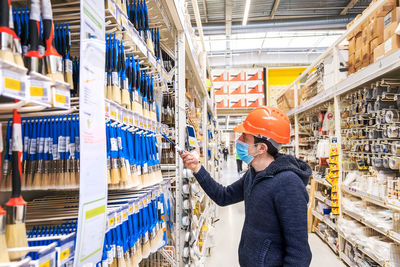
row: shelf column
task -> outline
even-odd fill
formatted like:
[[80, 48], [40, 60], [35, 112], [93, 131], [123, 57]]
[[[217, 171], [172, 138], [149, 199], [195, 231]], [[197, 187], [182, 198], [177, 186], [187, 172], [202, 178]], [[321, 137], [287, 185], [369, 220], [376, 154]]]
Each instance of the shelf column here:
[[[294, 114], [295, 124], [294, 122], [295, 134], [295, 156], [298, 157], [299, 157], [299, 130], [298, 113]], [[298, 105], [298, 85], [296, 82], [294, 85], [294, 100], [295, 104], [294, 105], [296, 109]]]
[[[186, 124], [185, 101], [185, 37], [184, 32], [179, 32], [176, 41], [176, 63], [177, 69], [175, 73], [176, 88], [175, 99], [175, 107], [176, 113], [175, 118], [176, 132], [175, 130], [176, 138], [176, 142], [179, 147], [185, 148], [185, 134]], [[177, 224], [175, 228], [176, 248], [176, 258], [177, 262], [182, 262], [182, 257], [181, 252], [183, 248], [183, 245], [181, 237], [181, 225], [180, 225], [182, 214], [182, 209], [181, 205], [182, 201], [182, 191], [181, 193], [182, 183], [183, 163], [177, 152], [176, 155], [176, 195], [175, 193], [176, 201], [176, 220]]]

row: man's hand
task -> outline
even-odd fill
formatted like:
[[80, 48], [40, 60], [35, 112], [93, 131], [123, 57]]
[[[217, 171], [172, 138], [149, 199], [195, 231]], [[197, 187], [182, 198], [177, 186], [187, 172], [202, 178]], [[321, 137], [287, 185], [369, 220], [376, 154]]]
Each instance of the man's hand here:
[[179, 154], [183, 161], [186, 168], [190, 169], [193, 173], [197, 173], [201, 169], [201, 165], [198, 159], [192, 154], [186, 151], [182, 152], [179, 152]]

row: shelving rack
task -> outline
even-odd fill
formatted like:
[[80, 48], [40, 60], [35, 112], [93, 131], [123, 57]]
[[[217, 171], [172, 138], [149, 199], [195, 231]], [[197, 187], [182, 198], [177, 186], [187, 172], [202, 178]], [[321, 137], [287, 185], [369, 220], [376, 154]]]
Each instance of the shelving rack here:
[[[379, 59], [375, 62], [342, 80], [339, 79], [339, 67], [334, 67], [334, 84], [299, 105], [300, 83], [311, 71], [314, 68], [328, 57], [333, 57], [333, 66], [339, 66], [338, 54], [342, 44], [346, 37], [358, 27], [365, 23], [370, 16], [385, 4], [384, 0], [374, 1], [374, 5], [366, 10], [329, 49], [313, 62], [285, 91], [294, 90], [294, 108], [287, 113], [293, 123], [294, 129], [294, 144], [296, 156], [299, 156], [300, 138], [302, 131], [300, 119], [306, 113], [319, 108], [323, 105], [329, 102], [333, 102], [335, 126], [335, 131], [339, 146], [339, 164], [340, 168], [339, 177], [339, 197], [341, 200], [344, 195], [354, 196], [366, 202], [397, 212], [399, 211], [398, 201], [387, 199], [369, 194], [344, 185], [342, 185], [345, 170], [343, 169], [343, 156], [348, 151], [342, 151], [342, 129], [341, 116], [344, 104], [341, 100], [342, 96], [354, 90], [368, 86], [372, 83], [384, 78], [390, 78], [397, 77], [400, 72], [400, 49]], [[341, 201], [339, 220], [342, 216], [349, 216], [354, 220], [390, 239], [398, 245], [400, 245], [397, 232], [389, 231], [384, 231], [372, 225], [356, 214], [348, 211]], [[364, 250], [362, 245], [356, 244], [352, 244], [356, 247], [364, 254], [381, 266], [393, 266], [393, 262], [377, 258], [369, 252]], [[355, 266], [348, 257], [343, 252], [344, 240], [348, 241], [340, 231], [340, 222], [339, 224], [339, 250], [338, 250], [340, 258], [350, 266]], [[324, 217], [316, 211], [312, 210], [311, 214], [334, 229], [334, 225], [329, 225]], [[333, 187], [324, 179], [317, 179], [315, 173], [313, 179], [322, 186], [330, 188]], [[324, 203], [329, 205], [326, 200], [317, 194], [313, 194], [315, 198]]]
[[[133, 50], [133, 54], [138, 57], [142, 65], [147, 67], [149, 72], [153, 73], [156, 78], [155, 86], [159, 93], [168, 89], [168, 85], [172, 84], [175, 91], [175, 139], [178, 146], [185, 147], [185, 130], [187, 124], [185, 110], [185, 78], [194, 77], [195, 87], [194, 95], [201, 104], [202, 118], [204, 165], [218, 180], [220, 174], [218, 164], [215, 159], [219, 137], [219, 133], [214, 121], [216, 113], [213, 90], [207, 92], [206, 81], [206, 73], [207, 67], [206, 51], [198, 49], [197, 41], [191, 33], [191, 26], [185, 13], [184, 1], [146, 0], [150, 19], [148, 26], [160, 28], [161, 49], [175, 61], [175, 67], [168, 71], [163, 67], [163, 62], [157, 59], [144, 40], [115, 0], [93, 0], [86, 3], [76, 2], [63, 3], [53, 1], [54, 21], [58, 22], [71, 22], [73, 37], [80, 36], [79, 40], [74, 37], [72, 50], [75, 56], [86, 52], [79, 49], [87, 40], [80, 35], [80, 27], [86, 17], [78, 11], [90, 7], [90, 12], [101, 13], [104, 7], [104, 14], [99, 14], [99, 18], [105, 18], [99, 25], [107, 33], [124, 33], [124, 42]], [[21, 90], [13, 88], [0, 88], [0, 95], [21, 101], [16, 104], [0, 104], [0, 113], [4, 113], [4, 117], [10, 117], [10, 112], [16, 108], [22, 113], [44, 116], [52, 114], [62, 114], [75, 113], [86, 108], [85, 103], [82, 98], [70, 98], [69, 84], [58, 82], [53, 82], [48, 78], [40, 74], [32, 73], [28, 75], [26, 69], [10, 63], [0, 60], [0, 81], [11, 77], [19, 81]], [[176, 173], [172, 180], [175, 204], [175, 219], [174, 232], [175, 248], [161, 249], [157, 255], [161, 255], [171, 266], [183, 266], [182, 252], [184, 240], [181, 222], [182, 216], [182, 177], [184, 168], [178, 154], [176, 152], [176, 165], [162, 165], [160, 169]], [[92, 106], [94, 112], [105, 115], [106, 120], [159, 133], [166, 133], [167, 127], [158, 121], [154, 121], [125, 108], [111, 100], [100, 98], [96, 105]], [[206, 208], [200, 218], [197, 230], [198, 236], [202, 226], [210, 224], [214, 209], [207, 196], [203, 193], [198, 196], [200, 201], [206, 201]], [[106, 197], [108, 192], [104, 177], [98, 177], [101, 194]], [[90, 240], [85, 241], [78, 230], [78, 243], [75, 247], [77, 256], [83, 242], [87, 245]], [[79, 190], [80, 194], [91, 193], [88, 184], [81, 183]], [[93, 161], [93, 157], [84, 147], [80, 153]], [[93, 230], [93, 235], [99, 235], [105, 231], [101, 226]], [[80, 206], [78, 220], [83, 222], [84, 209]], [[86, 170], [93, 172], [98, 166], [94, 164]], [[32, 197], [41, 196], [41, 192], [32, 192]], [[99, 40], [100, 45], [104, 45], [104, 40]], [[103, 65], [101, 74], [105, 74]], [[0, 200], [4, 199], [0, 192]], [[207, 156], [210, 149], [211, 157]], [[202, 250], [202, 256], [206, 255]], [[212, 134], [210, 138], [209, 130]]]

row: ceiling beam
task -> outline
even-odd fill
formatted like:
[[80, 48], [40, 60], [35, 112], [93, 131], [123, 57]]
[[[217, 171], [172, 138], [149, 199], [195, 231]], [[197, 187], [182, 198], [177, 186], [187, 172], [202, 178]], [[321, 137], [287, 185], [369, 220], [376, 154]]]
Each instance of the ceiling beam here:
[[350, 9], [354, 7], [358, 2], [360, 0], [350, 0], [350, 1], [346, 7], [340, 12], [340, 15], [346, 15]]
[[232, 5], [232, 0], [225, 0], [225, 31], [226, 41], [225, 60], [225, 65], [228, 66], [232, 64], [231, 44], [230, 37], [231, 39], [232, 27], [232, 9], [233, 3]]
[[207, 9], [207, 5], [206, 0], [202, 0], [203, 5], [203, 9], [205, 17], [205, 22], [208, 23], [208, 18]]
[[275, 14], [278, 9], [279, 5], [281, 0], [275, 0], [273, 7], [270, 14], [270, 19], [274, 19]]
[[202, 47], [202, 52], [205, 52], [206, 50], [204, 39], [203, 30], [202, 25], [201, 18], [198, 6], [198, 4], [197, 0], [191, 0], [195, 17], [197, 29], [199, 34], [200, 39]]

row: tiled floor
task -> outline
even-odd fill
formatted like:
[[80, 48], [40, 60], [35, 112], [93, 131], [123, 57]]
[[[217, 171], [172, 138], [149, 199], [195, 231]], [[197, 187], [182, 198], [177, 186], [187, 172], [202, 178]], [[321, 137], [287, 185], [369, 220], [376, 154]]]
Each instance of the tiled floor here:
[[[244, 220], [244, 202], [221, 208], [219, 208], [219, 221], [215, 224], [216, 228], [214, 239], [215, 243], [215, 247], [211, 249], [211, 256], [206, 259], [205, 266], [208, 267], [218, 267], [227, 266], [234, 267], [239, 266], [238, 259], [238, 251], [237, 253], [240, 237], [240, 235]], [[322, 266], [327, 267], [339, 267], [346, 266], [316, 234], [310, 234], [309, 241], [313, 255], [311, 267], [318, 267]], [[225, 185], [229, 184], [237, 180], [239, 177], [236, 171], [236, 162], [234, 157], [230, 157], [227, 163], [224, 162], [221, 180], [220, 182]]]

